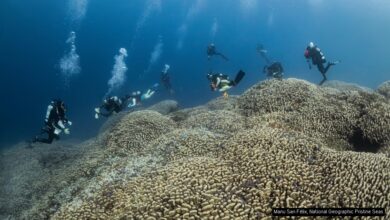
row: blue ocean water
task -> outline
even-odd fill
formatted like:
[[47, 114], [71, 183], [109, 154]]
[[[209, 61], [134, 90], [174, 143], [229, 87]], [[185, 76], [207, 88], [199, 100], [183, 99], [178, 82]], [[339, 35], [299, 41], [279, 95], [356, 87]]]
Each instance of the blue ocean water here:
[[[374, 88], [384, 81], [389, 80], [390, 30], [390, 2], [386, 0], [368, 0], [364, 1], [346, 0], [199, 0], [77, 0], [60, 1], [44, 0], [39, 1], [3, 0], [0, 4], [0, 110], [0, 145], [6, 146], [17, 141], [28, 139], [35, 135], [42, 125], [48, 103], [54, 98], [61, 98], [67, 103], [69, 119], [74, 122], [69, 138], [82, 139], [95, 135], [103, 121], [93, 119], [93, 108], [99, 105], [108, 90], [108, 84], [114, 64], [114, 58], [120, 48], [126, 48], [128, 56], [123, 59], [127, 66], [126, 79], [121, 87], [113, 91], [112, 95], [123, 95], [134, 90], [145, 90], [159, 80], [160, 72], [166, 62], [171, 65], [170, 72], [175, 93], [172, 97], [163, 89], [144, 104], [149, 105], [168, 98], [177, 100], [183, 108], [198, 105], [220, 95], [210, 91], [205, 75], [210, 69], [232, 75], [242, 68], [247, 74], [241, 84], [232, 90], [230, 94], [240, 94], [252, 85], [266, 78], [261, 70], [265, 63], [256, 52], [256, 44], [263, 43], [272, 59], [283, 62], [285, 76], [305, 79], [317, 84], [322, 78], [315, 68], [309, 70], [302, 54], [308, 42], [313, 40], [322, 49], [328, 60], [339, 60], [343, 62], [329, 71], [329, 80], [340, 80]], [[70, 77], [61, 76], [60, 60], [70, 51], [70, 44], [66, 42], [72, 30], [76, 33], [75, 45], [81, 71]], [[229, 63], [217, 58], [207, 61], [206, 46], [213, 41], [219, 50], [229, 57]]]

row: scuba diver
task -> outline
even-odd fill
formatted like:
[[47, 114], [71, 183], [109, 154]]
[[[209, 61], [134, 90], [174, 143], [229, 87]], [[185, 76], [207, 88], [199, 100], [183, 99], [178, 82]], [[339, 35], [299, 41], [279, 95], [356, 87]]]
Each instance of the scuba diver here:
[[326, 67], [324, 67], [324, 63], [326, 63], [326, 60], [324, 55], [318, 47], [312, 42], [310, 42], [305, 51], [304, 54], [305, 57], [309, 66], [309, 69], [313, 68], [312, 67], [310, 63], [309, 59], [312, 59], [312, 63], [313, 65], [317, 65], [318, 70], [320, 71], [323, 77], [323, 80], [318, 84], [321, 85], [327, 80], [326, 74], [330, 67], [339, 63], [341, 61], [329, 62], [328, 63]]
[[[40, 142], [43, 143], [50, 144], [52, 143], [54, 139], [59, 141], [59, 134], [63, 131], [66, 135], [70, 134], [69, 128], [66, 127], [66, 125], [71, 126], [72, 122], [68, 120], [65, 116], [66, 108], [64, 102], [58, 99], [51, 101], [47, 109], [45, 120], [45, 126], [41, 129], [41, 133], [34, 138], [31, 142], [32, 143]], [[46, 133], [48, 136], [48, 138], [44, 138], [40, 137], [42, 135]]]
[[[121, 98], [118, 98], [117, 96], [114, 96], [104, 99], [103, 104], [99, 107], [95, 108], [95, 118], [98, 119], [100, 115], [105, 117], [109, 117], [110, 116], [114, 113], [118, 113], [124, 109], [125, 109], [127, 100], [131, 97], [130, 96], [126, 96]], [[105, 112], [100, 111], [103, 109]]]
[[139, 91], [132, 92], [132, 94], [127, 96], [130, 101], [129, 105], [128, 103], [128, 108], [132, 108], [136, 106], [137, 105], [141, 105], [142, 101], [146, 100], [152, 97], [157, 90], [159, 84], [157, 83], [155, 84], [143, 94]]
[[210, 60], [212, 56], [217, 55], [221, 57], [226, 61], [230, 61], [229, 60], [226, 56], [221, 53], [217, 51], [215, 46], [212, 42], [207, 48], [208, 61], [209, 60]]
[[237, 85], [242, 79], [245, 75], [245, 71], [244, 73], [241, 69], [237, 74], [234, 80], [230, 80], [228, 75], [227, 75], [220, 73], [216, 73], [214, 74], [211, 72], [207, 74], [207, 78], [210, 82], [210, 87], [212, 91], [214, 91], [219, 90], [217, 91], [223, 92], [223, 96], [226, 98], [228, 97], [227, 90]]
[[263, 44], [262, 46], [261, 44], [257, 46], [257, 52], [262, 56], [266, 63], [266, 64], [263, 69], [263, 71], [267, 76], [268, 77], [272, 77], [278, 79], [282, 79], [283, 75], [284, 75], [284, 71], [281, 63], [276, 61], [271, 62], [268, 56], [267, 55], [267, 50], [264, 49]]
[[284, 75], [283, 70], [283, 68], [280, 62], [274, 62], [269, 66], [264, 66], [263, 71], [268, 77], [272, 77], [278, 79], [282, 79], [283, 75]]
[[171, 95], [174, 93], [174, 89], [173, 91], [172, 86], [170, 81], [170, 77], [168, 71], [170, 67], [168, 64], [165, 64], [163, 71], [162, 69], [160, 80], [162, 84], [167, 89]]

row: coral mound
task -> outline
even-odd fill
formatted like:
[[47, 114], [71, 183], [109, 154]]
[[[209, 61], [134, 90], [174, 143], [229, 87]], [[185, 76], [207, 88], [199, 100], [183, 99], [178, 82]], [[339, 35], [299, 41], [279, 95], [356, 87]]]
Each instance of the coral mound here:
[[223, 110], [218, 110], [214, 111], [210, 111], [193, 115], [186, 119], [182, 124], [183, 127], [188, 128], [205, 128], [216, 133], [225, 134], [233, 133], [238, 131], [244, 128], [245, 124], [245, 118], [242, 116], [234, 112]]
[[369, 93], [373, 92], [373, 90], [369, 88], [360, 86], [356, 84], [352, 83], [348, 83], [340, 81], [334, 80], [330, 80], [332, 81], [326, 81], [323, 85], [323, 86], [337, 89], [341, 91], [356, 91], [369, 92]]
[[378, 94], [379, 93], [386, 97], [386, 98], [390, 99], [390, 81], [387, 81], [383, 83], [378, 87], [377, 92], [378, 90]]
[[174, 129], [176, 125], [172, 120], [164, 116], [157, 112], [148, 110], [144, 111], [134, 112], [129, 114], [123, 117], [110, 132], [107, 138], [107, 147], [111, 149], [113, 152], [122, 154], [124, 156], [141, 151], [145, 144], [147, 144], [149, 141], [158, 137], [162, 134], [166, 133]]
[[83, 202], [77, 207], [68, 206], [56, 215], [54, 219], [84, 218], [121, 219], [131, 218], [142, 219], [254, 219], [270, 216], [273, 207], [382, 207], [388, 207], [390, 188], [390, 174], [387, 170], [390, 166], [390, 160], [382, 156], [368, 155], [350, 152], [340, 153], [328, 149], [317, 141], [301, 135], [267, 127], [238, 133], [226, 142], [224, 148], [219, 149], [218, 155], [206, 157], [199, 155], [171, 161], [163, 167], [129, 181], [124, 185], [115, 185], [96, 193], [93, 200]]
[[[33, 191], [30, 195], [41, 199], [33, 206], [24, 206], [23, 214], [12, 213], [15, 217], [62, 219], [272, 219], [272, 208], [300, 207], [309, 208], [383, 207], [386, 211], [385, 220], [390, 218], [390, 103], [381, 94], [357, 89], [343, 89], [317, 86], [303, 80], [289, 79], [285, 80], [270, 80], [256, 84], [242, 95], [215, 99], [205, 105], [171, 112], [166, 115], [150, 110], [139, 111], [124, 114], [93, 142], [94, 146], [71, 161], [60, 155], [41, 154], [49, 161], [44, 169], [51, 172], [56, 169], [56, 175], [47, 177], [58, 182], [67, 181], [54, 189], [49, 188], [45, 195], [40, 197]], [[168, 102], [162, 102], [158, 109], [164, 109]], [[67, 166], [66, 172], [58, 169]], [[60, 172], [67, 174], [64, 178]]]
[[[390, 135], [388, 131], [390, 123], [389, 113], [387, 109], [389, 105], [380, 95], [369, 92], [350, 90], [346, 91], [342, 91], [331, 88], [322, 88], [302, 80], [290, 79], [282, 81], [272, 80], [258, 84], [254, 86], [246, 92], [239, 98], [238, 105], [244, 115], [249, 116], [259, 116], [266, 117], [266, 114], [270, 114], [280, 113], [275, 124], [299, 131], [309, 136], [322, 139], [331, 148], [342, 150], [353, 150], [375, 152], [379, 151], [389, 139]], [[364, 146], [359, 146], [364, 142]]]
[[148, 108], [148, 110], [159, 112], [161, 114], [166, 115], [177, 110], [178, 110], [178, 103], [176, 101], [172, 100], [167, 100], [160, 102]]

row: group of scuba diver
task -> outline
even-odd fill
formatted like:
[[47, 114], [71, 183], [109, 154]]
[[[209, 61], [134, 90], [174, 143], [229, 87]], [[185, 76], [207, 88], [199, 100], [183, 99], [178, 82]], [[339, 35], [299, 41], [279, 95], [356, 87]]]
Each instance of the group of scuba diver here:
[[[65, 103], [61, 100], [58, 99], [51, 101], [47, 109], [44, 125], [39, 135], [35, 136], [29, 143], [34, 143], [38, 142], [42, 143], [51, 144], [55, 140], [59, 140], [61, 133], [70, 134], [69, 128], [72, 124], [65, 115], [67, 110]], [[143, 101], [152, 97], [155, 93], [160, 85], [156, 83], [145, 92], [135, 91], [120, 98], [117, 96], [111, 96], [104, 99], [102, 104], [95, 109], [95, 118], [98, 119], [102, 116], [107, 117], [125, 110], [127, 108], [131, 109], [140, 105]], [[220, 91], [226, 99], [228, 96], [227, 90], [238, 85], [245, 75], [245, 71], [239, 70], [234, 79], [230, 80], [228, 74], [208, 72], [207, 77], [210, 83], [211, 91]], [[339, 61], [327, 63], [326, 67], [323, 65], [327, 62], [324, 55], [319, 48], [311, 41], [306, 48], [304, 54], [310, 69], [312, 68], [311, 63], [317, 67], [324, 79], [318, 84], [321, 85], [327, 80], [326, 74], [330, 67], [340, 62]], [[271, 61], [268, 56], [266, 51], [262, 45], [257, 45], [257, 51], [266, 63], [263, 70], [267, 77], [278, 79], [283, 79], [284, 71], [281, 63], [277, 61]], [[171, 95], [174, 93], [172, 86], [169, 72], [170, 66], [166, 63], [160, 75], [160, 82]], [[227, 57], [216, 49], [216, 46], [212, 43], [207, 48], [206, 52], [209, 61], [214, 56], [220, 57], [226, 61], [230, 61]], [[46, 134], [48, 137], [41, 137]]]
[[[30, 143], [29, 147], [33, 147], [30, 145], [37, 142], [51, 144], [55, 140], [59, 140], [60, 136], [60, 133], [70, 134], [70, 130], [69, 128], [73, 123], [67, 119], [65, 115], [67, 109], [64, 102], [59, 99], [55, 99], [48, 105], [44, 124], [40, 133], [28, 142]], [[128, 108], [132, 109], [140, 105], [143, 101], [152, 97], [155, 93], [160, 85], [159, 83], [156, 83], [144, 93], [140, 91], [135, 91], [120, 98], [114, 96], [106, 97], [101, 105], [95, 109], [95, 118], [98, 119], [102, 116], [107, 117], [120, 112]], [[171, 84], [169, 72], [170, 66], [166, 63], [160, 75], [160, 82], [171, 95], [173, 95], [174, 91]], [[48, 137], [43, 137], [45, 135]]]

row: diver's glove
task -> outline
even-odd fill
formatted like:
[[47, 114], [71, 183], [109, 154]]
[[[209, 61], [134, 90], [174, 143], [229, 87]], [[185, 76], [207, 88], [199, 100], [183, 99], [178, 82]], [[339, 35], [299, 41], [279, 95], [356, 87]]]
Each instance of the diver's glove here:
[[68, 135], [70, 134], [70, 132], [69, 128], [65, 128], [64, 131], [65, 134]]
[[95, 119], [99, 119], [99, 116], [96, 112], [95, 115]]
[[54, 133], [54, 134], [59, 135], [60, 134], [62, 130], [58, 128], [55, 128]]
[[72, 126], [72, 122], [71, 121], [67, 121], [68, 125], [71, 126]]

